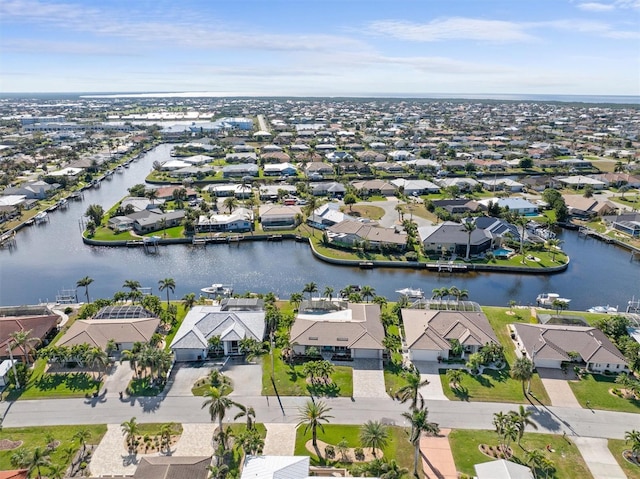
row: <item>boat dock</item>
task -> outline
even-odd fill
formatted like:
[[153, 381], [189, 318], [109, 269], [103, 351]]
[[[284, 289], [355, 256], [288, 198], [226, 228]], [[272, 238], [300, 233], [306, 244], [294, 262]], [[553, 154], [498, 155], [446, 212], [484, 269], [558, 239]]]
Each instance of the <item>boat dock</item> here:
[[426, 263], [425, 267], [429, 269], [434, 269], [438, 272], [463, 272], [467, 270], [467, 265], [463, 264], [456, 263], [453, 261], [438, 261], [435, 263]]
[[14, 229], [14, 231], [5, 233], [1, 236], [0, 237], [0, 248], [6, 248], [11, 249], [17, 245], [15, 238], [16, 234]]

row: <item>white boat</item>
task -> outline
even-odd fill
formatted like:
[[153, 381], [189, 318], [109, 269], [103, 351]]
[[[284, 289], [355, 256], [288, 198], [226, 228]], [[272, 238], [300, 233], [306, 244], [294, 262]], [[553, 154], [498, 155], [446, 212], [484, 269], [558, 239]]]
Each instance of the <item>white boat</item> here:
[[546, 307], [553, 307], [555, 301], [566, 303], [568, 304], [571, 300], [571, 299], [560, 297], [560, 295], [556, 293], [542, 293], [537, 296], [536, 301], [538, 305]]
[[42, 211], [40, 212], [34, 216], [34, 219], [36, 223], [39, 223], [47, 220], [48, 213], [46, 211]]
[[228, 297], [233, 294], [233, 286], [224, 284], [212, 284], [211, 286], [200, 289], [204, 293], [211, 296], [219, 296]]
[[618, 307], [615, 307], [607, 305], [605, 306], [595, 306], [588, 309], [587, 312], [594, 313], [606, 314], [610, 314], [617, 313], [618, 311]]
[[403, 296], [405, 296], [408, 298], [422, 299], [424, 297], [424, 293], [421, 289], [405, 288], [404, 289], [396, 290], [396, 293], [398, 293]]

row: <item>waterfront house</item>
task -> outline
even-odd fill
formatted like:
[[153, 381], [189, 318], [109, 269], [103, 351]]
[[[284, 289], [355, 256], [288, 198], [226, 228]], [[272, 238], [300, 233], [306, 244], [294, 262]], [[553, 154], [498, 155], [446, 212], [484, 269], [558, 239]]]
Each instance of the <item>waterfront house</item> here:
[[[37, 341], [37, 346], [44, 346], [51, 340], [57, 331], [57, 327], [60, 317], [45, 306], [10, 306], [6, 307], [0, 307], [0, 359], [9, 359], [8, 347], [10, 343], [14, 344], [11, 338], [12, 333], [23, 331], [30, 331], [29, 336]], [[21, 348], [15, 347], [12, 350], [12, 354], [15, 359], [20, 359], [24, 361], [24, 353]]]
[[265, 329], [265, 310], [224, 310], [220, 304], [213, 306], [196, 306], [187, 313], [170, 346], [175, 356], [175, 361], [197, 361], [206, 359], [209, 352], [209, 340], [214, 337], [219, 337], [222, 343], [224, 355], [240, 355], [239, 343], [241, 339], [250, 338], [260, 342], [264, 339]]
[[607, 200], [598, 200], [597, 198], [593, 197], [588, 198], [581, 195], [562, 195], [570, 214], [575, 217], [586, 219], [598, 216], [610, 215], [618, 209], [615, 204]]
[[140, 234], [144, 234], [154, 232], [163, 229], [163, 219], [166, 223], [164, 228], [169, 228], [179, 226], [182, 222], [185, 216], [185, 210], [177, 210], [169, 212], [157, 214], [152, 212], [146, 217], [137, 219], [133, 224], [133, 229]]
[[588, 326], [550, 325], [519, 323], [513, 323], [512, 328], [516, 344], [521, 354], [531, 359], [537, 367], [561, 369], [563, 363], [572, 362], [574, 352], [578, 354], [580, 361], [584, 363], [589, 371], [600, 372], [608, 371], [621, 372], [628, 370], [628, 363], [623, 354], [616, 348], [602, 331], [596, 328]]
[[484, 346], [491, 343], [499, 344], [498, 340], [484, 313], [477, 311], [450, 311], [423, 309], [402, 309], [401, 314], [404, 327], [404, 337], [409, 353], [409, 358], [413, 361], [436, 361], [440, 359], [448, 359], [451, 355], [452, 341], [457, 340], [463, 348], [465, 354], [472, 354], [477, 352]]
[[166, 172], [176, 170], [187, 167], [194, 166], [189, 163], [179, 159], [172, 159], [166, 161], [161, 164], [160, 170]]
[[314, 210], [307, 220], [308, 223], [315, 228], [323, 229], [348, 220], [353, 221], [357, 221], [357, 219], [346, 214], [340, 211], [340, 205], [336, 203], [327, 203], [320, 206]]
[[306, 354], [310, 348], [316, 348], [326, 359], [351, 359], [368, 358], [381, 359], [383, 351], [384, 329], [380, 317], [380, 306], [374, 303], [348, 303], [344, 301], [302, 301], [290, 332], [290, 343], [295, 354]]
[[292, 206], [272, 205], [262, 205], [259, 209], [260, 221], [264, 230], [283, 229], [293, 229], [298, 225], [302, 217], [301, 207], [293, 205]]
[[208, 175], [213, 174], [214, 170], [213, 166], [206, 165], [204, 166], [190, 166], [177, 169], [169, 172], [168, 175], [174, 178], [203, 178]]
[[608, 225], [619, 231], [634, 237], [640, 237], [640, 213], [626, 212], [625, 213], [618, 215], [603, 216], [603, 221]]
[[407, 236], [406, 234], [397, 233], [393, 228], [383, 228], [376, 225], [347, 219], [340, 222], [327, 228], [327, 236], [330, 243], [345, 247], [361, 247], [367, 250], [379, 250], [386, 248], [401, 251], [406, 248]]
[[222, 168], [223, 176], [224, 178], [237, 177], [241, 177], [248, 176], [255, 177], [259, 175], [259, 169], [257, 165], [253, 164], [248, 164], [239, 164], [227, 165]]
[[222, 214], [200, 215], [196, 227], [197, 232], [246, 232], [252, 230], [253, 215], [250, 210], [243, 209], [239, 209], [230, 214]]
[[507, 209], [511, 212], [520, 215], [528, 216], [538, 214], [538, 205], [532, 203], [524, 198], [518, 197], [511, 197], [507, 198], [487, 198], [477, 201], [485, 207], [488, 208], [489, 204], [492, 203], [496, 204], [503, 209]]
[[70, 346], [87, 344], [91, 347], [97, 347], [105, 351], [108, 342], [111, 340], [115, 341], [116, 351], [130, 350], [136, 342], [148, 343], [157, 331], [160, 322], [158, 318], [149, 317], [145, 318], [126, 318], [104, 319], [83, 319], [75, 321], [58, 341], [57, 346]]
[[[465, 257], [469, 236], [462, 224], [450, 221], [446, 221], [441, 224], [421, 227], [418, 228], [418, 234], [426, 254], [455, 255]], [[490, 249], [493, 244], [493, 239], [491, 233], [484, 229], [477, 228], [471, 232], [470, 245], [470, 255], [478, 255]]]
[[15, 187], [8, 187], [0, 192], [1, 196], [21, 195], [28, 199], [45, 199], [54, 194], [57, 189], [61, 186], [56, 183], [50, 184], [40, 180], [38, 181], [29, 181]]

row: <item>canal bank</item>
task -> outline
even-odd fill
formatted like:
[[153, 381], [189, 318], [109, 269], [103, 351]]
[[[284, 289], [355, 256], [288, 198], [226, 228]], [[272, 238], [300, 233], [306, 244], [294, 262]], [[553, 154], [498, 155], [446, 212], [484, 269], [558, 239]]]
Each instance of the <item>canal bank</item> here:
[[629, 253], [615, 246], [578, 236], [578, 231], [563, 231], [559, 233], [563, 249], [572, 259], [563, 274], [539, 275], [470, 271], [463, 274], [446, 272], [437, 273], [423, 269], [405, 269], [385, 267], [366, 269], [333, 265], [310, 254], [308, 245], [292, 241], [243, 241], [211, 247], [187, 246], [179, 247], [161, 246], [157, 255], [145, 255], [140, 248], [106, 248], [87, 245], [82, 242], [80, 219], [90, 204], [100, 204], [106, 210], [127, 194], [127, 189], [138, 183], [142, 183], [154, 161], [168, 160], [171, 145], [161, 145], [144, 155], [122, 174], [118, 174], [99, 188], [86, 190], [84, 199], [70, 202], [67, 209], [52, 212], [48, 223], [24, 228], [18, 236], [16, 247], [0, 251], [0, 305], [30, 304], [54, 299], [59, 290], [74, 287], [80, 278], [90, 276], [94, 281], [89, 288], [90, 298], [109, 297], [121, 289], [125, 280], [136, 280], [158, 293], [157, 286], [160, 279], [171, 277], [176, 281], [175, 299], [215, 283], [233, 284], [236, 292], [272, 292], [281, 297], [289, 297], [291, 293], [301, 291], [305, 284], [315, 282], [321, 291], [328, 285], [338, 291], [348, 284], [369, 285], [379, 294], [394, 300], [398, 297], [396, 290], [408, 287], [419, 288], [428, 293], [433, 289], [452, 286], [468, 290], [471, 299], [487, 305], [507, 306], [511, 300], [523, 305], [535, 304], [535, 297], [542, 292], [555, 292], [572, 299], [571, 309], [585, 309], [598, 304], [620, 305], [622, 310], [632, 296], [640, 297], [640, 262], [629, 261]]

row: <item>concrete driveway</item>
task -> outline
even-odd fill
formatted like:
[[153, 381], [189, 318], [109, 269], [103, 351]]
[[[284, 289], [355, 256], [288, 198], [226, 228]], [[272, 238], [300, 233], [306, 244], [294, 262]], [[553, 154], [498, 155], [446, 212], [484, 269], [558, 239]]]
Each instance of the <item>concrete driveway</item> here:
[[222, 372], [230, 378], [234, 389], [230, 396], [241, 396], [245, 397], [252, 396], [261, 396], [262, 392], [262, 365], [260, 361], [269, 361], [269, 356], [264, 356], [266, 357], [257, 359], [255, 364], [251, 363], [247, 363], [240, 359], [233, 361], [229, 361]]
[[608, 439], [581, 437], [573, 437], [572, 439], [577, 446], [590, 471], [595, 479], [624, 479], [627, 477], [608, 448]]
[[196, 363], [176, 363], [172, 374], [173, 378], [172, 382], [167, 390], [165, 390], [167, 395], [176, 396], [193, 396], [191, 390], [197, 380], [208, 376], [211, 370], [216, 368], [213, 366], [206, 366]]
[[565, 374], [560, 370], [548, 368], [537, 368], [538, 373], [547, 392], [553, 406], [562, 407], [572, 407], [579, 408], [581, 407], [574, 395], [570, 387], [568, 381], [574, 373], [572, 372]]
[[105, 393], [106, 397], [118, 397], [120, 391], [125, 391], [133, 376], [133, 371], [128, 360], [121, 364], [117, 360], [111, 367], [109, 373], [105, 378], [104, 385], [102, 389], [103, 393]]
[[443, 400], [447, 401], [448, 399], [444, 394], [442, 384], [438, 370], [439, 370], [439, 363], [435, 362], [419, 361], [414, 361], [413, 363], [420, 373], [422, 380], [428, 380], [429, 384], [423, 387], [419, 390], [425, 400]]

